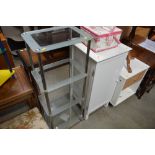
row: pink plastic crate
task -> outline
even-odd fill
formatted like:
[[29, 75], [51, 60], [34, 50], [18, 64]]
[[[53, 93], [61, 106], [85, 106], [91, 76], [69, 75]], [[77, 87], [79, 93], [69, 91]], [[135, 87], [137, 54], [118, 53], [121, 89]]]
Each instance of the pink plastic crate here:
[[[122, 31], [122, 30], [116, 27], [110, 26], [81, 26], [81, 30], [82, 29], [91, 35], [92, 35], [93, 39], [91, 43], [91, 50], [93, 50], [95, 52], [99, 52], [109, 49], [114, 48], [118, 46], [119, 43], [120, 45], [120, 38]], [[86, 45], [88, 44], [86, 42], [82, 42]]]

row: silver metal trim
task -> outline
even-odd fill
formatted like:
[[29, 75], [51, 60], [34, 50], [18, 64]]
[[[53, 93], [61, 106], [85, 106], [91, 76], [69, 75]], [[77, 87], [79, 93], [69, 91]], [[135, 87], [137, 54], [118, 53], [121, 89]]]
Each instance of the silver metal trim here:
[[[90, 40], [93, 38], [90, 35], [82, 30], [75, 27], [70, 27], [71, 26], [67, 27], [55, 27], [46, 29], [31, 31], [22, 33], [21, 35], [23, 39], [28, 45], [32, 50], [33, 52], [37, 53], [41, 53], [53, 50], [64, 47], [73, 45], [86, 40]], [[53, 30], [57, 30], [64, 29], [66, 28], [71, 28], [69, 29], [73, 30], [79, 34], [80, 34], [80, 37], [76, 38], [71, 39], [73, 40], [65, 41], [60, 43], [56, 43], [52, 45], [42, 46], [41, 46], [33, 39], [32, 34], [40, 33], [45, 32], [47, 32]], [[41, 49], [46, 49], [44, 50]]]

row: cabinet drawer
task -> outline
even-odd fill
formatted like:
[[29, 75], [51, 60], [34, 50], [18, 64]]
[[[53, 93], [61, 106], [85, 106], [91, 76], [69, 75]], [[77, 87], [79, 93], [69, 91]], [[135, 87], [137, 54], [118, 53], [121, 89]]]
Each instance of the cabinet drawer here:
[[143, 71], [132, 77], [126, 80], [126, 81], [123, 88], [124, 89], [139, 81], [142, 79], [146, 71], [145, 69], [144, 71]]

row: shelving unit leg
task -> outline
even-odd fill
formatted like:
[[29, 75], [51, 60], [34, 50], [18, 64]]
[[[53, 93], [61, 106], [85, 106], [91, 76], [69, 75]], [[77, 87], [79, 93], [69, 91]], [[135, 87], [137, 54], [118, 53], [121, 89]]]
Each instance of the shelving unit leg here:
[[[48, 90], [47, 89], [47, 87], [44, 73], [43, 66], [41, 58], [41, 54], [39, 52], [38, 54], [38, 58], [40, 70], [41, 77], [43, 85], [43, 87], [44, 91]], [[53, 128], [52, 115], [52, 111], [51, 110], [49, 97], [47, 92], [46, 92], [44, 92], [44, 93], [47, 105], [48, 109], [49, 117], [50, 127]]]
[[84, 107], [83, 108], [83, 114], [84, 116], [82, 117], [86, 118], [87, 116], [88, 109], [88, 105], [86, 103], [86, 82], [88, 77], [88, 71], [89, 57], [90, 50], [91, 44], [91, 40], [88, 41], [87, 50], [86, 60], [85, 67], [85, 72], [87, 75], [87, 76], [84, 80], [83, 91], [83, 99], [84, 97], [83, 104]]
[[30, 51], [30, 47], [25, 43], [26, 48], [29, 56], [30, 63], [32, 70], [34, 70], [34, 66], [32, 56]]
[[[72, 49], [72, 46], [69, 47], [70, 52], [69, 50], [70, 54], [69, 53], [70, 57], [70, 64], [69, 69], [70, 67], [69, 75], [72, 79], [74, 73], [73, 68], [74, 70], [73, 66], [73, 62], [72, 64], [74, 57], [74, 53]], [[73, 83], [71, 83], [69, 87], [71, 88], [69, 88], [70, 92], [70, 101], [69, 105], [70, 103], [69, 108], [69, 127], [70, 125], [72, 111], [72, 107], [73, 97]]]

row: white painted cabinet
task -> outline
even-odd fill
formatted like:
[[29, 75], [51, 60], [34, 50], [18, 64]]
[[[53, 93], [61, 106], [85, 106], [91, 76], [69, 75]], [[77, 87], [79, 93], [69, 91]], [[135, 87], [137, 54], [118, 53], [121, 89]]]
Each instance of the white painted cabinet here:
[[[95, 53], [92, 51], [90, 51], [90, 57], [88, 73], [87, 88], [87, 94], [86, 105], [85, 118], [88, 118], [89, 114], [93, 112], [99, 108], [103, 106], [107, 106], [110, 101], [112, 97], [121, 71], [125, 61], [126, 61], [126, 57], [131, 48], [127, 47], [126, 45], [120, 44], [118, 47], [113, 49], [104, 51], [99, 53]], [[82, 65], [86, 64], [85, 63], [85, 57], [86, 49], [85, 45], [82, 44], [78, 44], [73, 47], [75, 54], [75, 59]]]
[[133, 59], [130, 61], [130, 65], [132, 69], [132, 73], [129, 73], [127, 70], [126, 62], [124, 65], [120, 74], [120, 76], [112, 98], [111, 101], [110, 101], [113, 106], [116, 106], [121, 103], [125, 100], [131, 96], [135, 94], [141, 82], [149, 67], [148, 65], [144, 63], [137, 59]]

